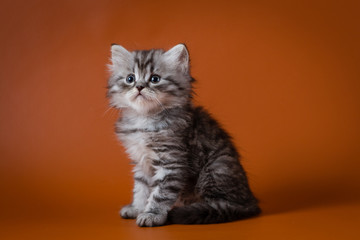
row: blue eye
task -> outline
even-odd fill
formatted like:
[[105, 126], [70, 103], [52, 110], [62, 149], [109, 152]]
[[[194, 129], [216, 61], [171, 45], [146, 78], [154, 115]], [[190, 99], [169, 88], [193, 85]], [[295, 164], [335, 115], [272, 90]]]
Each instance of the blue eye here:
[[152, 75], [150, 79], [150, 82], [154, 84], [158, 83], [160, 80], [160, 76], [156, 75]]
[[135, 76], [132, 74], [131, 74], [127, 76], [126, 79], [126, 83], [130, 84], [134, 82], [135, 80]]

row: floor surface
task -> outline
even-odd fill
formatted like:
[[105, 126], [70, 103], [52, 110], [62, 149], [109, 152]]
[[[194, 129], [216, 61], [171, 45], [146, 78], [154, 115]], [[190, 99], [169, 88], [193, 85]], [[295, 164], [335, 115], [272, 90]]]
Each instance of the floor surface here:
[[141, 228], [136, 225], [134, 220], [124, 220], [119, 218], [115, 212], [110, 212], [109, 209], [103, 208], [103, 212], [99, 212], [100, 207], [95, 214], [79, 217], [80, 216], [65, 218], [40, 218], [17, 221], [8, 221], [1, 223], [1, 239], [101, 239], [173, 239], [216, 239], [220, 238], [233, 239], [357, 239], [360, 233], [359, 226], [360, 203], [349, 203], [347, 204], [341, 204], [297, 210], [281, 213], [266, 213], [256, 218], [229, 223], [208, 225], [173, 225], [150, 228]]

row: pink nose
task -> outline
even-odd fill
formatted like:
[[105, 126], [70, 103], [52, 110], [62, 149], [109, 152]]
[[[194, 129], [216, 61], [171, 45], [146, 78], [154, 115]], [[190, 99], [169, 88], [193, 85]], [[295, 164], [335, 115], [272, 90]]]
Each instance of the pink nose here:
[[141, 91], [144, 87], [142, 86], [136, 86], [136, 88], [137, 88], [140, 93]]

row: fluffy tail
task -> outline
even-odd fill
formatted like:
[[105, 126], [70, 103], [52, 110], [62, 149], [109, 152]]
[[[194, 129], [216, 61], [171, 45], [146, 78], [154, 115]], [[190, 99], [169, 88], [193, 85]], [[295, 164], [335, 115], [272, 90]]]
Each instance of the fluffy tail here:
[[206, 224], [219, 223], [233, 221], [251, 217], [259, 214], [261, 211], [257, 204], [254, 204], [250, 206], [244, 206], [226, 203], [221, 202], [209, 204], [205, 202], [198, 202], [188, 205], [180, 207], [176, 207], [171, 210], [168, 215], [168, 222], [175, 224]]

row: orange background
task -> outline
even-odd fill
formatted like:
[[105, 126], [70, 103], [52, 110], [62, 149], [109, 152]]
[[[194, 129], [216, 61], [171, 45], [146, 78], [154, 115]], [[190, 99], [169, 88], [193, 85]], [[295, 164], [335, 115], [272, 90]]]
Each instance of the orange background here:
[[[0, 239], [203, 239], [354, 239], [359, 237], [360, 211], [360, 69], [360, 34], [359, 1], [136, 1], [81, 1], [1, 0], [0, 5], [0, 172]], [[264, 212], [260, 217], [232, 223], [202, 226], [185, 226], [177, 225], [155, 228], [138, 228], [133, 220], [123, 220], [116, 214], [120, 207], [130, 201], [132, 180], [129, 162], [112, 130], [118, 112], [108, 109], [105, 96], [108, 73], [105, 66], [109, 61], [110, 43], [118, 43], [129, 49], [168, 48], [182, 41], [188, 45], [192, 61], [192, 74], [198, 81], [196, 103], [205, 106], [232, 134], [244, 157], [243, 163], [248, 172], [252, 188], [259, 199]]]

